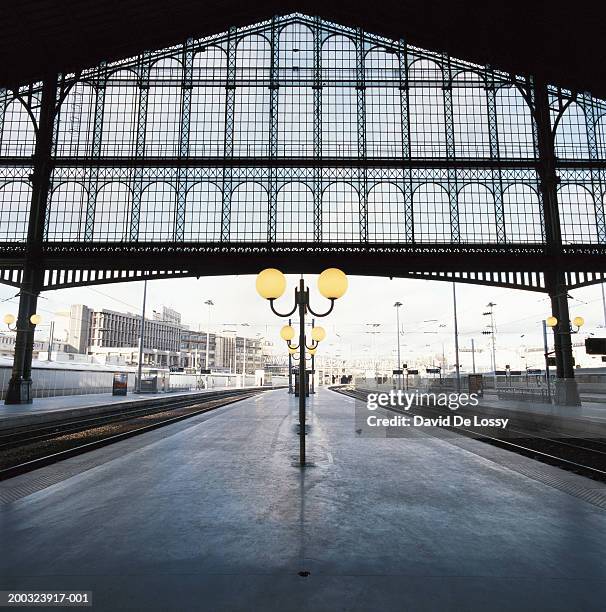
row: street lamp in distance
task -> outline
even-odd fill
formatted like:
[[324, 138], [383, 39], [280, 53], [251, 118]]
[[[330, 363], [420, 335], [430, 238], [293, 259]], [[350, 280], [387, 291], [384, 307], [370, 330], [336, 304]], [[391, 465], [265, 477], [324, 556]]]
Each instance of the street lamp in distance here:
[[[305, 354], [306, 348], [305, 325], [305, 316], [308, 312], [319, 318], [324, 317], [332, 312], [336, 300], [340, 298], [346, 293], [348, 286], [347, 275], [337, 268], [328, 268], [321, 273], [318, 279], [318, 288], [322, 296], [330, 300], [330, 307], [323, 313], [315, 313], [311, 306], [308, 289], [302, 275], [298, 285], [295, 289], [295, 305], [289, 312], [281, 313], [275, 309], [274, 302], [283, 295], [286, 289], [286, 278], [282, 272], [274, 268], [268, 268], [259, 273], [256, 280], [256, 289], [260, 296], [269, 301], [272, 312], [280, 317], [290, 318], [298, 309], [299, 319], [299, 342], [297, 347], [299, 354], [299, 467], [306, 467], [305, 429], [306, 395], [306, 377]], [[286, 341], [290, 344], [290, 340]]]

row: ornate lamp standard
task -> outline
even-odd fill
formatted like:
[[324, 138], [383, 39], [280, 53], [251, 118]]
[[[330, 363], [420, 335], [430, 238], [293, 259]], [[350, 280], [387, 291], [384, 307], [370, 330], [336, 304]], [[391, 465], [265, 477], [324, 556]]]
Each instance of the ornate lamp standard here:
[[5, 404], [25, 403], [22, 398], [27, 397], [27, 403], [32, 403], [31, 390], [31, 355], [33, 348], [35, 329], [42, 321], [42, 317], [36, 313], [27, 318], [20, 312], [18, 319], [12, 314], [5, 314], [3, 321], [11, 331], [20, 332], [25, 332], [24, 336], [17, 335], [15, 343], [15, 354], [11, 379], [5, 400]]
[[[570, 335], [579, 333], [581, 327], [584, 325], [585, 321], [582, 316], [577, 316], [570, 322], [558, 321], [557, 317], [550, 315], [542, 323], [543, 329], [545, 360], [545, 375], [548, 395], [551, 402], [551, 395], [549, 369], [549, 356], [556, 353], [558, 345], [561, 345], [563, 338], [567, 337], [568, 344], [570, 341]], [[558, 337], [554, 342], [556, 351], [548, 352], [547, 327], [551, 328]], [[575, 384], [572, 392], [574, 404], [580, 405], [580, 398]], [[556, 377], [556, 403], [559, 403], [558, 392], [558, 380]]]
[[[314, 394], [315, 355], [319, 344], [326, 336], [325, 330], [321, 327], [314, 327], [316, 321], [312, 320], [312, 347], [306, 345], [307, 353], [310, 357], [311, 365], [311, 384], [310, 393]], [[281, 337], [286, 341], [289, 354], [289, 368], [291, 365], [292, 360], [299, 361], [299, 358], [294, 358], [300, 347], [290, 344], [295, 335], [295, 331], [291, 326], [291, 321], [289, 318], [289, 324], [283, 327], [280, 332]], [[289, 393], [293, 392], [289, 387]], [[290, 386], [290, 378], [289, 383]]]
[[[278, 316], [286, 318], [290, 317], [299, 309], [299, 341], [297, 347], [291, 347], [290, 342], [294, 337], [295, 333], [293, 328], [289, 326], [282, 327], [281, 337], [288, 342], [290, 348], [294, 348], [299, 351], [299, 467], [306, 467], [305, 430], [306, 396], [305, 392], [306, 384], [305, 352], [307, 347], [305, 333], [305, 316], [308, 312], [318, 318], [326, 316], [332, 312], [336, 300], [344, 295], [347, 290], [348, 284], [347, 277], [340, 269], [330, 268], [321, 273], [318, 279], [318, 288], [321, 294], [330, 301], [330, 308], [325, 312], [320, 314], [313, 311], [310, 305], [309, 291], [302, 276], [299, 282], [299, 288], [295, 287], [295, 305], [288, 313], [279, 313], [274, 306], [274, 301], [283, 295], [286, 289], [286, 278], [278, 269], [268, 268], [259, 273], [256, 280], [256, 289], [260, 296], [269, 301], [272, 312]], [[326, 334], [322, 328], [315, 328], [316, 334], [312, 328], [312, 349]]]
[[[3, 317], [3, 321], [7, 326], [10, 331], [17, 331], [17, 327], [13, 327], [16, 321], [15, 315], [11, 314], [7, 314]], [[42, 321], [42, 316], [38, 314], [34, 314], [30, 316], [30, 323], [35, 326], [39, 325]]]

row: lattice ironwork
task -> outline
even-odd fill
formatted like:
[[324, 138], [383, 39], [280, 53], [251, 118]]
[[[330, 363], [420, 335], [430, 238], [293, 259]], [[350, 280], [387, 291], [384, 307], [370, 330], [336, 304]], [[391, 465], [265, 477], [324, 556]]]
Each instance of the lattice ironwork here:
[[[281, 17], [123, 60], [60, 77], [51, 174], [42, 255], [84, 253], [94, 245], [108, 244], [113, 257], [169, 249], [175, 256], [217, 247], [233, 253], [246, 253], [246, 245], [294, 245], [299, 253], [319, 247], [339, 254], [346, 245], [383, 253], [394, 247], [411, 254], [435, 247], [445, 254], [482, 245], [486, 253], [523, 252], [599, 253], [606, 240], [604, 201], [606, 170], [606, 102], [549, 85], [547, 92], [555, 157], [560, 244], [546, 244], [543, 160], [539, 154], [534, 88], [531, 80], [349, 28], [299, 14]], [[32, 156], [35, 150], [41, 83], [0, 92], [0, 251], [7, 252], [27, 240], [31, 192]]]

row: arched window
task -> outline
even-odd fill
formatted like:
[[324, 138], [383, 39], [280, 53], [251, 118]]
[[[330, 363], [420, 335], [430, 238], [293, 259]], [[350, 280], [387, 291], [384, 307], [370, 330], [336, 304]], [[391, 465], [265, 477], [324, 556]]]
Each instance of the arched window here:
[[459, 74], [453, 79], [452, 90], [455, 156], [460, 157], [476, 158], [489, 156], [487, 99], [484, 83], [476, 72], [466, 71]]
[[36, 136], [33, 123], [30, 116], [22, 103], [18, 100], [14, 100], [8, 104], [4, 110], [4, 115], [2, 127], [0, 153], [4, 156], [30, 156], [34, 154], [36, 140]]
[[278, 62], [279, 74], [282, 79], [305, 80], [313, 80], [313, 34], [309, 27], [296, 23], [285, 26], [281, 31], [279, 36], [278, 51]]
[[394, 242], [401, 243], [406, 241], [406, 218], [404, 197], [402, 191], [394, 184], [385, 182], [376, 184], [370, 191], [368, 195], [368, 238], [370, 242]]
[[324, 156], [335, 157], [354, 157], [358, 155], [357, 113], [356, 74], [356, 50], [354, 42], [349, 38], [342, 36], [332, 36], [323, 43], [321, 57], [324, 86], [322, 93], [322, 143]]
[[47, 241], [79, 241], [84, 239], [83, 232], [88, 200], [88, 193], [82, 184], [75, 182], [66, 182], [59, 185], [52, 193], [48, 213], [48, 220]]
[[499, 153], [501, 158], [530, 158], [535, 156], [535, 149], [533, 131], [533, 121], [531, 111], [525, 99], [516, 86], [503, 86], [496, 92], [496, 107]]
[[131, 202], [131, 192], [127, 185], [119, 182], [108, 182], [97, 192], [94, 220], [94, 240], [114, 242], [121, 241], [127, 241], [129, 237], [128, 219]]
[[322, 201], [322, 240], [329, 242], [360, 242], [360, 220], [358, 192], [348, 183], [333, 183], [324, 191]]
[[446, 243], [451, 242], [452, 238], [449, 200], [447, 191], [441, 186], [433, 183], [420, 185], [413, 193], [413, 213], [415, 242], [426, 243]]
[[133, 71], [121, 70], [111, 74], [107, 82], [105, 97], [102, 136], [102, 156], [134, 156], [138, 117], [139, 91], [137, 80], [137, 76]]
[[220, 242], [221, 234], [222, 204], [222, 191], [215, 183], [204, 182], [196, 184], [187, 191], [185, 213], [185, 230], [184, 237], [185, 241], [210, 242]]
[[597, 244], [597, 224], [593, 197], [589, 191], [580, 185], [562, 185], [558, 192], [559, 211], [562, 240], [563, 244]]
[[183, 70], [181, 64], [177, 59], [167, 58], [158, 61], [151, 66], [148, 96], [145, 141], [145, 147], [146, 155], [155, 156], [176, 156], [179, 152], [181, 115], [182, 77]]
[[142, 242], [157, 241], [171, 241], [174, 237], [176, 194], [175, 189], [169, 184], [165, 182], [155, 182], [146, 188], [141, 196], [138, 239]]
[[226, 56], [223, 50], [215, 46], [209, 46], [195, 55], [193, 61], [193, 85], [191, 95], [189, 150], [190, 156], [222, 156], [224, 151], [225, 129], [225, 99], [226, 71]]
[[93, 132], [94, 112], [96, 100], [96, 93], [92, 86], [86, 83], [76, 82], [73, 86], [61, 104], [58, 120], [56, 151], [59, 156], [86, 156], [91, 154], [91, 148]]
[[458, 200], [460, 239], [462, 243], [496, 243], [497, 239], [495, 206], [493, 195], [483, 184], [468, 184], [459, 191]]
[[292, 24], [285, 27], [280, 33], [278, 51], [278, 73], [282, 83], [278, 91], [278, 155], [300, 157], [313, 155], [313, 91], [311, 87], [313, 80], [313, 34], [309, 28], [300, 24]]
[[507, 188], [503, 194], [504, 217], [506, 238], [509, 243], [543, 243], [543, 223], [538, 195], [536, 191], [528, 185], [522, 184], [515, 184]]
[[252, 80], [264, 80], [268, 79], [271, 62], [271, 51], [268, 39], [260, 35], [247, 35], [238, 42], [236, 49], [236, 78], [243, 81]]
[[356, 47], [354, 41], [350, 38], [342, 35], [333, 35], [324, 41], [321, 50], [321, 62], [323, 78], [323, 82], [341, 82], [355, 87], [356, 82]]
[[401, 106], [399, 84], [399, 62], [397, 54], [389, 53], [382, 49], [373, 49], [365, 56], [365, 64], [367, 81], [365, 93], [366, 115], [366, 132], [367, 154], [372, 157], [399, 157], [402, 153], [402, 133]]
[[11, 182], [0, 184], [0, 242], [13, 242], [26, 240], [27, 236], [29, 215], [31, 198], [31, 188], [27, 183], [20, 181], [11, 181]]
[[600, 159], [606, 159], [606, 112], [597, 119], [595, 128], [596, 134], [596, 138], [598, 150], [598, 155]]
[[276, 238], [277, 242], [314, 242], [314, 206], [313, 195], [309, 187], [300, 182], [287, 183], [278, 193], [277, 202], [277, 215]]
[[237, 186], [232, 193], [231, 206], [230, 240], [234, 242], [247, 241], [254, 241], [266, 242], [268, 235], [268, 199], [266, 190], [259, 183], [247, 182]]
[[255, 80], [268, 79], [271, 55], [270, 46], [267, 39], [258, 35], [253, 35], [243, 38], [238, 44], [236, 50], [236, 75], [238, 82], [235, 98], [234, 125], [234, 156], [267, 156], [269, 152], [269, 89], [265, 86], [259, 86], [251, 85]]
[[[556, 157], [564, 159], [585, 159], [589, 157], [586, 121], [584, 112], [579, 104], [572, 102], [564, 112], [556, 129], [555, 142]], [[552, 122], [557, 116], [556, 111], [552, 111]]]
[[409, 91], [410, 137], [411, 157], [446, 157], [446, 150], [444, 100], [442, 72], [437, 63], [427, 60], [417, 60], [410, 65], [409, 72], [410, 86]]

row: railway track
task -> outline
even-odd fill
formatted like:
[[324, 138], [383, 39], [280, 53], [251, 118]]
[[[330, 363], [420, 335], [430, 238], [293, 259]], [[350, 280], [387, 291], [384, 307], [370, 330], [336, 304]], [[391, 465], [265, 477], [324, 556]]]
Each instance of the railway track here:
[[117, 409], [103, 415], [87, 416], [72, 418], [59, 422], [34, 428], [26, 426], [3, 431], [0, 435], [0, 480], [4, 480], [58, 461], [90, 451], [136, 435], [186, 419], [253, 396], [263, 392], [263, 390], [230, 390], [209, 393], [209, 397], [186, 398], [173, 403], [137, 408]]
[[[515, 415], [511, 414], [512, 425], [505, 430], [514, 439], [508, 439], [507, 435], [487, 435], [477, 428], [452, 425], [444, 428], [524, 455], [606, 483], [606, 441], [602, 439], [573, 437], [554, 432], [545, 431], [539, 433], [517, 428], [515, 424]], [[432, 406], [415, 406], [406, 411], [390, 406], [384, 408], [396, 413], [432, 417], [445, 414], [443, 410]], [[331, 390], [362, 401], [366, 401], [368, 392], [346, 387], [335, 387]], [[481, 404], [476, 410], [481, 411]]]

